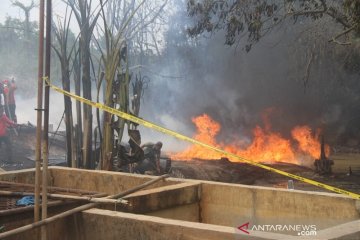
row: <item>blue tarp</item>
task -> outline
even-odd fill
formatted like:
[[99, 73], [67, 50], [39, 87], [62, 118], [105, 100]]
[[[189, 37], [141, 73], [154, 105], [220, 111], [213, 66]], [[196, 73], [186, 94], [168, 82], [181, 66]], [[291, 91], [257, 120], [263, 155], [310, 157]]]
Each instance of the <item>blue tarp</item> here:
[[17, 201], [16, 204], [18, 206], [25, 206], [34, 205], [34, 196], [26, 196], [22, 198]]

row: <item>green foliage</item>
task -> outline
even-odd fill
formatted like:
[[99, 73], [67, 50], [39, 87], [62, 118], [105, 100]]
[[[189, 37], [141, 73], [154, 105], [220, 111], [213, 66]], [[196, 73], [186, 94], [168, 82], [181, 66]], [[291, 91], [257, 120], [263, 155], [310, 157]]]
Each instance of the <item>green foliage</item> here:
[[[206, 0], [200, 1], [192, 0], [188, 0], [187, 5], [188, 14], [195, 19], [194, 25], [188, 29], [189, 36], [196, 36], [205, 32], [210, 33], [220, 30], [225, 30], [225, 44], [232, 45], [236, 43], [242, 35], [246, 35], [250, 47], [252, 43], [256, 42], [261, 38], [263, 29], [267, 26], [277, 21], [276, 12], [278, 8], [276, 1], [253, 1], [249, 0], [241, 1], [226, 1]], [[273, 22], [264, 20], [271, 18], [273, 16]]]
[[[245, 49], [249, 51], [252, 45], [278, 24], [288, 18], [292, 18], [296, 24], [300, 18], [307, 18], [314, 21], [322, 18], [326, 16], [332, 18], [334, 25], [338, 24], [349, 31], [343, 34], [345, 35], [353, 30], [358, 34], [360, 29], [360, 1], [356, 0], [337, 1], [335, 0], [289, 0], [285, 1], [269, 0], [245, 0], [241, 1], [233, 0], [228, 1], [210, 0], [187, 0], [187, 9], [189, 16], [193, 18], [194, 22], [192, 26], [187, 29], [190, 36], [197, 36], [204, 33], [212, 33], [218, 31], [225, 31], [225, 44], [232, 45], [239, 42], [242, 37], [247, 36], [246, 45]], [[338, 35], [337, 38], [343, 35]]]
[[356, 24], [356, 28], [355, 30], [358, 36], [360, 33], [360, 1], [358, 0], [345, 0], [344, 3], [344, 10], [346, 15]]

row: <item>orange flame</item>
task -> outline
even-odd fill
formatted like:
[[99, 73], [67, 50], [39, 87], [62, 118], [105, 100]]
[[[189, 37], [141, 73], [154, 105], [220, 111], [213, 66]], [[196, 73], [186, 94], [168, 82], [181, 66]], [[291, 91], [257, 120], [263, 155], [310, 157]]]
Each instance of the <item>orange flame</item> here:
[[[319, 134], [313, 135], [310, 128], [307, 126], [297, 126], [292, 131], [292, 141], [284, 138], [278, 133], [271, 132], [269, 121], [265, 121], [265, 129], [264, 129], [257, 125], [253, 130], [253, 140], [248, 146], [244, 147], [239, 141], [231, 144], [226, 144], [216, 141], [216, 137], [222, 128], [219, 123], [215, 121], [209, 116], [205, 114], [191, 119], [196, 126], [197, 130], [194, 138], [199, 141], [238, 155], [253, 161], [270, 163], [275, 162], [284, 162], [298, 164], [300, 163], [299, 157], [309, 156], [313, 159], [320, 157], [320, 144], [318, 140]], [[193, 145], [182, 152], [174, 154], [170, 157], [177, 160], [205, 159], [210, 160], [215, 160], [223, 157], [221, 154], [197, 145]], [[326, 154], [328, 155], [330, 151], [328, 146], [326, 146]], [[229, 159], [232, 161], [238, 161], [235, 159]]]
[[[192, 138], [215, 147], [221, 147], [216, 141], [215, 137], [219, 133], [221, 128], [220, 124], [215, 121], [205, 114], [202, 115], [191, 119], [195, 125], [197, 129], [196, 135]], [[172, 158], [180, 160], [188, 160], [197, 158], [198, 159], [220, 159], [222, 156], [218, 153], [207, 149], [198, 145], [194, 145], [180, 153], [174, 154]]]
[[278, 133], [267, 132], [258, 126], [257, 125], [253, 131], [254, 138], [252, 143], [245, 149], [237, 151], [236, 154], [243, 156], [251, 160], [259, 162], [286, 162], [297, 163], [294, 152], [291, 147], [290, 141], [285, 139]]
[[[318, 141], [319, 137], [319, 132], [318, 130], [314, 137], [312, 136], [311, 129], [307, 126], [296, 126], [292, 131], [291, 133], [293, 138], [298, 142], [299, 149], [304, 153], [309, 155], [313, 158], [316, 159], [320, 157], [320, 152], [319, 150], [321, 146], [320, 142]], [[327, 144], [325, 147], [325, 153], [327, 157], [330, 153], [330, 148]]]

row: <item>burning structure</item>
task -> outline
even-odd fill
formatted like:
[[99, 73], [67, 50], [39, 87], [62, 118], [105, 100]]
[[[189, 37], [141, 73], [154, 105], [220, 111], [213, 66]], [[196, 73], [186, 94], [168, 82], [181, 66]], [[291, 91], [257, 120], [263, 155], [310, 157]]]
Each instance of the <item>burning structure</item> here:
[[[264, 123], [265, 127], [256, 126], [253, 130], [253, 138], [250, 142], [237, 139], [228, 144], [216, 140], [217, 135], [220, 133], [221, 125], [206, 114], [191, 119], [197, 128], [194, 139], [198, 140], [213, 146], [218, 147], [224, 150], [257, 162], [271, 163], [280, 162], [291, 163], [301, 165], [311, 165], [311, 161], [320, 155], [320, 147], [323, 155], [330, 153], [330, 146], [319, 143], [319, 133], [313, 134], [309, 126], [297, 126], [292, 129], [291, 134], [291, 139], [286, 139], [279, 133], [271, 131], [271, 125], [267, 119]], [[213, 153], [199, 146], [192, 146], [182, 152], [171, 155], [173, 159], [183, 160], [200, 159], [220, 159], [224, 156], [218, 153]], [[230, 161], [236, 161], [232, 159]]]

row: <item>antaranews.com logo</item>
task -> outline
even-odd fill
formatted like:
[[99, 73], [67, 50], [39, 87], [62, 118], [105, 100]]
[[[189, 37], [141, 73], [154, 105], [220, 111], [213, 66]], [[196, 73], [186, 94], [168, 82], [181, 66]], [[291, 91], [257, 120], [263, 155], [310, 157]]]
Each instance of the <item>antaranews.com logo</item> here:
[[250, 226], [250, 222], [247, 222], [237, 227], [237, 230], [239, 230], [244, 233], [249, 234], [251, 233], [247, 230], [255, 231], [274, 232], [294, 232], [299, 236], [316, 236], [317, 232], [317, 230], [316, 225], [290, 224], [283, 225], [279, 224], [274, 225], [270, 224], [254, 225]]

